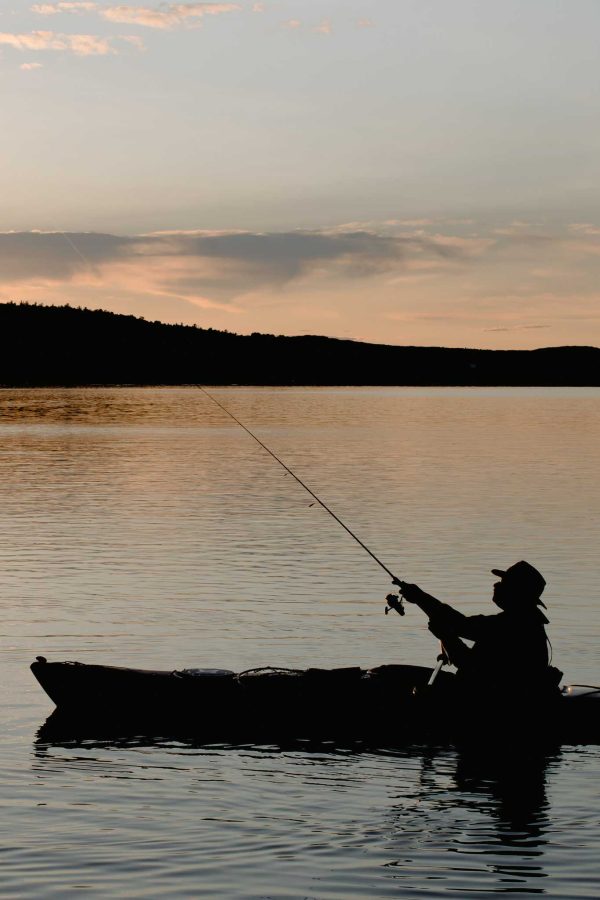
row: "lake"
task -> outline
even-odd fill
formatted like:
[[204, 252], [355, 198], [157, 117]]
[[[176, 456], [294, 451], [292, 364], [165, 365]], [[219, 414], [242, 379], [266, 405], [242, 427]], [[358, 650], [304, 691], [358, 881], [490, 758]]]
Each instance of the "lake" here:
[[[600, 747], [564, 746], [537, 753], [516, 744], [494, 761], [448, 747], [404, 745], [371, 753], [352, 747], [196, 746], [179, 742], [90, 742], [61, 746], [41, 743], [35, 734], [53, 708], [27, 668], [36, 656], [155, 668], [374, 665], [397, 662], [432, 665], [438, 650], [420, 611], [410, 606], [404, 618], [382, 615], [390, 580], [365, 552], [257, 444], [198, 389], [190, 388], [1, 390], [0, 395], [0, 599], [2, 614], [3, 719], [0, 743], [2, 897], [102, 897], [317, 898], [321, 900], [504, 894], [589, 898], [600, 895]], [[600, 389], [224, 388], [212, 392], [294, 470], [396, 574], [470, 613], [491, 611], [492, 569], [526, 558], [544, 573], [554, 661], [569, 683], [600, 683], [599, 634]]]

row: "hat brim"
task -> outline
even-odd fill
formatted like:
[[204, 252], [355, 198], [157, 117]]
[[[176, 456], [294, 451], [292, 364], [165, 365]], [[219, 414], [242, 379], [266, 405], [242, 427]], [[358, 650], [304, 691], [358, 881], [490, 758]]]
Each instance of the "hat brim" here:
[[[493, 569], [492, 568], [491, 573], [499, 577], [502, 578], [507, 574], [505, 570]], [[536, 601], [536, 604], [546, 609], [547, 609], [546, 605], [543, 602], [539, 597]]]

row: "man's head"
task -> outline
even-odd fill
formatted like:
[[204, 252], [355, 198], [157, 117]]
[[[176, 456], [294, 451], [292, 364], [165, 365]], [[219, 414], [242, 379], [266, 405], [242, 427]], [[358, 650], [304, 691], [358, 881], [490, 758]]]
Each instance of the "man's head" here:
[[525, 561], [519, 561], [505, 570], [491, 569], [492, 573], [501, 579], [494, 585], [493, 601], [503, 610], [521, 607], [525, 604], [530, 605], [539, 605], [546, 608], [540, 597], [546, 585], [545, 580], [539, 571]]

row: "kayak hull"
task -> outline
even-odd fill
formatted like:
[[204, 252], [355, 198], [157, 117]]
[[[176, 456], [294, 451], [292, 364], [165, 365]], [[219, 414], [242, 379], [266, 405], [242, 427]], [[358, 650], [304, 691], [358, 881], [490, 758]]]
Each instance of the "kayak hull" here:
[[78, 733], [110, 731], [115, 734], [178, 735], [208, 740], [292, 738], [365, 740], [381, 745], [402, 740], [451, 740], [475, 733], [479, 735], [510, 732], [515, 735], [542, 734], [559, 743], [600, 743], [600, 690], [567, 688], [544, 702], [526, 702], [526, 698], [510, 698], [501, 711], [481, 704], [475, 710], [457, 690], [454, 675], [440, 671], [432, 688], [427, 687], [433, 669], [419, 666], [391, 665], [365, 670], [358, 668], [289, 670], [266, 667], [237, 673], [226, 670], [147, 670], [69, 662], [48, 662], [40, 656], [30, 669], [57, 709], [53, 722]]

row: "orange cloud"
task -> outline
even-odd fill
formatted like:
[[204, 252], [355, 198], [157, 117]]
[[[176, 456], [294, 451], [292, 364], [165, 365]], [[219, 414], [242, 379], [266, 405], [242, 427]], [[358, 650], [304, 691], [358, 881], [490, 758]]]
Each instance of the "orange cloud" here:
[[31, 7], [32, 11], [41, 15], [54, 15], [63, 12], [69, 12], [73, 13], [94, 11], [98, 5], [94, 2], [88, 2], [88, 0], [80, 0], [80, 2], [68, 2], [68, 0], [60, 0], [62, 1], [54, 4], [36, 4]]
[[107, 39], [88, 34], [63, 34], [50, 31], [34, 31], [27, 34], [0, 33], [0, 44], [7, 45], [19, 50], [54, 51], [66, 51], [78, 56], [109, 55], [116, 52]]
[[159, 8], [123, 6], [108, 7], [100, 10], [100, 15], [107, 20], [115, 23], [140, 25], [146, 27], [158, 29], [170, 29], [185, 24], [191, 19], [199, 20], [206, 16], [214, 16], [240, 10], [241, 6], [235, 3], [191, 3], [189, 4], [172, 4]]

